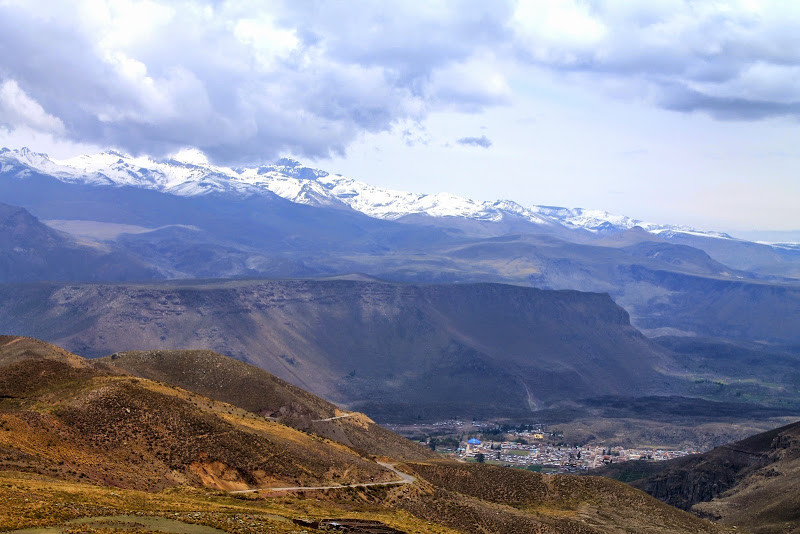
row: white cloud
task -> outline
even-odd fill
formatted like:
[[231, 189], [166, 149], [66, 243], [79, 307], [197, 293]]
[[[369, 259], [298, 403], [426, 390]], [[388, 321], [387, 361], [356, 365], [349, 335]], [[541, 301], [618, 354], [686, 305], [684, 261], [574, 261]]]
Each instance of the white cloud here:
[[498, 59], [489, 53], [471, 57], [462, 62], [454, 63], [436, 71], [432, 75], [428, 90], [429, 98], [445, 108], [451, 108], [462, 111], [478, 111], [488, 104], [495, 105], [508, 103], [512, 95], [512, 90], [505, 74], [498, 66]]
[[167, 154], [186, 146], [198, 146], [215, 159], [233, 163], [267, 159], [284, 151], [315, 158], [341, 152], [366, 133], [391, 132], [406, 121], [418, 122], [435, 112], [476, 112], [515, 101], [515, 91], [527, 91], [543, 71], [587, 88], [680, 111], [705, 111], [717, 117], [755, 119], [773, 115], [800, 115], [797, 72], [800, 67], [800, 4], [787, 2], [658, 0], [643, 2], [608, 0], [433, 1], [423, 4], [396, 0], [336, 2], [177, 0], [80, 0], [52, 3], [44, 10], [34, 2], [0, 0], [0, 79], [13, 80], [5, 99], [15, 101], [13, 114], [4, 103], [3, 120], [66, 133], [76, 142], [116, 146], [133, 153]]
[[608, 30], [602, 20], [592, 13], [588, 2], [569, 0], [520, 0], [510, 22], [517, 41], [528, 54], [538, 61], [559, 63], [568, 65], [580, 61], [581, 57], [598, 45], [608, 35]]
[[497, 40], [503, 9], [482, 7], [477, 2], [435, 3], [422, 8], [403, 3], [371, 4], [264, 2], [86, 0], [53, 5], [44, 15], [33, 4], [0, 2], [0, 71], [30, 89], [30, 96], [70, 125], [70, 133], [76, 141], [116, 146], [132, 153], [166, 154], [187, 146], [198, 146], [214, 158], [230, 163], [266, 159], [284, 151], [314, 157], [343, 152], [354, 139], [366, 132], [389, 131], [404, 120], [419, 121], [431, 110], [463, 104], [472, 111], [497, 103], [509, 91], [502, 73], [481, 67], [487, 77], [481, 79], [457, 67]]
[[522, 0], [511, 23], [517, 46], [526, 60], [578, 80], [588, 87], [609, 88], [628, 97], [633, 93], [658, 105], [677, 110], [704, 111], [721, 118], [755, 119], [776, 115], [799, 115], [800, 96], [797, 69], [800, 65], [800, 4], [772, 1], [693, 2], [688, 0], [665, 0], [639, 3], [614, 0], [541, 2]]
[[693, 89], [718, 98], [742, 98], [755, 101], [774, 102], [780, 104], [789, 104], [800, 102], [800, 65], [781, 65], [762, 62], [756, 62], [745, 67], [734, 77], [721, 83], [690, 82], [688, 86]]
[[36, 131], [45, 133], [62, 134], [65, 129], [63, 122], [55, 116], [48, 114], [42, 106], [23, 91], [15, 80], [9, 79], [0, 84], [0, 124], [4, 124], [13, 129], [21, 127], [26, 127]]
[[257, 19], [250, 18], [238, 20], [235, 24], [233, 32], [237, 39], [246, 46], [250, 47], [261, 68], [273, 68], [276, 60], [285, 58], [293, 52], [298, 50], [301, 44], [294, 29], [284, 29], [277, 27], [272, 17], [263, 15]]

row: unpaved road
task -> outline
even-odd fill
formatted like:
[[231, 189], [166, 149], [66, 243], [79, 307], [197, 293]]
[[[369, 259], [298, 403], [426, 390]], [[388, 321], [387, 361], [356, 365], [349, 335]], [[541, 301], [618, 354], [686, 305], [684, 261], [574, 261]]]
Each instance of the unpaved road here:
[[[311, 422], [322, 422], [331, 421], [356, 415], [356, 413], [345, 413], [345, 414], [328, 418], [318, 419], [311, 420]], [[278, 421], [278, 417], [268, 416], [261, 416], [265, 419], [273, 421]]]
[[252, 493], [261, 491], [270, 492], [299, 491], [321, 490], [364, 487], [399, 485], [412, 483], [416, 481], [416, 477], [407, 474], [399, 471], [392, 464], [384, 462], [376, 462], [399, 476], [401, 480], [384, 482], [374, 482], [347, 484], [341, 485], [313, 486], [276, 487], [270, 488], [262, 488], [232, 491], [229, 493], [236, 494]]
[[314, 422], [320, 422], [331, 421], [356, 415], [355, 413], [345, 413], [345, 414], [328, 418], [313, 420], [311, 421]]

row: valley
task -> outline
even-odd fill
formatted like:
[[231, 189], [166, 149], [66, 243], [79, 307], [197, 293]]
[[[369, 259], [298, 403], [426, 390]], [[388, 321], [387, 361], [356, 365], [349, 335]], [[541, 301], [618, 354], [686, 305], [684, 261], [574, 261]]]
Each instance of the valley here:
[[[104, 356], [119, 350], [208, 348], [261, 367], [293, 383], [387, 423], [456, 416], [466, 418], [526, 418], [544, 416], [543, 423], [600, 409], [617, 418], [632, 418], [626, 407], [657, 418], [660, 407], [623, 401], [615, 411], [598, 399], [604, 396], [684, 396], [731, 402], [754, 398], [755, 410], [779, 387], [787, 392], [773, 408], [772, 417], [787, 415], [795, 406], [790, 382], [759, 385], [751, 380], [738, 384], [731, 375], [688, 368], [668, 350], [644, 337], [630, 325], [626, 312], [605, 295], [564, 291], [549, 291], [495, 284], [417, 285], [339, 280], [257, 280], [168, 284], [34, 284], [0, 287], [0, 328], [49, 340], [90, 356]], [[711, 417], [726, 417], [713, 403], [703, 408], [687, 405], [683, 410], [695, 411], [695, 421], [708, 411]], [[674, 412], [677, 400], [663, 399]]]
[[[799, 417], [800, 299], [796, 249], [748, 242], [718, 233], [647, 223], [598, 211], [470, 201], [451, 196], [389, 192], [287, 161], [256, 169], [222, 170], [178, 161], [130, 160], [124, 155], [84, 159], [82, 172], [32, 153], [4, 151], [0, 157], [0, 223], [0, 331], [29, 337], [3, 338], [0, 391], [0, 468], [9, 481], [1, 495], [16, 512], [1, 524], [14, 529], [56, 524], [58, 529], [191, 529], [190, 523], [229, 532], [314, 530], [339, 521], [374, 521], [384, 532], [727, 532], [739, 517], [721, 492], [704, 493], [695, 467], [679, 468], [742, 439], [792, 423]], [[39, 491], [61, 505], [25, 505], [19, 494]], [[675, 502], [672, 485], [704, 495], [703, 501]], [[738, 474], [725, 479], [731, 492], [750, 479]], [[88, 493], [104, 507], [77, 506]], [[60, 484], [59, 497], [47, 492], [49, 483]], [[140, 491], [156, 504], [144, 506]]]
[[0, 1], [0, 533], [27, 534], [800, 534], [800, 144], [800, 3], [771, 1], [455, 0], [408, 2], [177, 0]]

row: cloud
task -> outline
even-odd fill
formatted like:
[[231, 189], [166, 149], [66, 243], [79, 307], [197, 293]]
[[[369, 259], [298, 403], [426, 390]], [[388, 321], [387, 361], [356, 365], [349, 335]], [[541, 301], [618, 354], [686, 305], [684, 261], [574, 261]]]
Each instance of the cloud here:
[[164, 155], [189, 145], [201, 149], [217, 162], [231, 164], [262, 161], [286, 152], [313, 159], [346, 152], [349, 145], [367, 133], [402, 132], [404, 124], [420, 123], [433, 113], [478, 113], [492, 106], [513, 104], [516, 91], [531, 91], [540, 72], [553, 73], [568, 83], [681, 112], [704, 112], [721, 119], [753, 120], [776, 115], [800, 116], [800, 4], [789, 2], [657, 0], [650, 2], [621, 2], [617, 0], [529, 0], [486, 2], [475, 0], [420, 3], [399, 1], [301, 2], [278, 0], [223, 2], [216, 0], [79, 0], [49, 3], [47, 9], [24, 0], [0, 0], [0, 82], [3, 88], [0, 121], [55, 133], [75, 142], [117, 147], [128, 152]]
[[66, 133], [73, 141], [113, 146], [134, 153], [167, 154], [186, 146], [196, 146], [220, 163], [259, 162], [285, 152], [312, 158], [344, 153], [349, 145], [363, 134], [389, 131], [439, 110], [478, 112], [507, 98], [509, 91], [503, 72], [491, 65], [491, 47], [502, 38], [510, 8], [466, 0], [415, 8], [405, 2], [306, 3], [274, 1], [259, 2], [96, 0], [56, 3], [43, 10], [25, 1], [0, 0], [0, 78], [14, 79], [21, 91], [65, 124]]
[[26, 94], [19, 86], [15, 80], [5, 80], [0, 85], [0, 123], [11, 129], [25, 128], [44, 133], [61, 134], [64, 130], [64, 125], [61, 120], [47, 113], [41, 105]]
[[472, 146], [476, 146], [481, 147], [487, 149], [492, 146], [492, 141], [484, 135], [480, 137], [465, 137], [461, 138], [456, 141], [458, 144]]
[[800, 21], [800, 4], [790, 2], [745, 0], [728, 2], [694, 2], [687, 0], [661, 0], [650, 2], [620, 2], [609, 0], [548, 2], [543, 0], [521, 0], [509, 23], [516, 52], [523, 62], [547, 68], [569, 80], [625, 98], [636, 98], [664, 108], [679, 111], [701, 111], [721, 119], [754, 120], [772, 116], [800, 116], [800, 34], [796, 30]]

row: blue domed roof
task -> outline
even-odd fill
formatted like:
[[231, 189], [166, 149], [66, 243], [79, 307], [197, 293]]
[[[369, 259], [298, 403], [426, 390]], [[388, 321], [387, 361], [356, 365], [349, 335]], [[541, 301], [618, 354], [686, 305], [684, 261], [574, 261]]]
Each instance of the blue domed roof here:
[[481, 441], [477, 439], [473, 438], [467, 441], [468, 444], [472, 444], [476, 445], [481, 444]]

